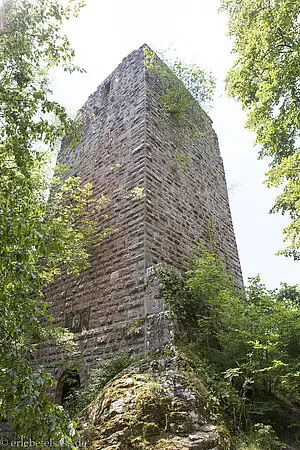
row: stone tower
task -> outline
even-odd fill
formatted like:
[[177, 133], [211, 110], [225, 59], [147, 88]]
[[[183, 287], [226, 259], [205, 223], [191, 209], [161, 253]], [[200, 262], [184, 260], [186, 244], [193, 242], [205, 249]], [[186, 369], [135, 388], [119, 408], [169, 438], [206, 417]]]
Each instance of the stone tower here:
[[[111, 200], [107, 209], [108, 219], [99, 218], [98, 226], [100, 231], [105, 227], [113, 227], [119, 229], [94, 247], [90, 260], [91, 266], [79, 277], [63, 276], [50, 287], [47, 294], [57, 323], [75, 332], [82, 364], [78, 370], [87, 372], [100, 365], [104, 359], [121, 352], [144, 352], [162, 345], [170, 339], [164, 302], [160, 299], [153, 278], [153, 268], [160, 264], [183, 268], [183, 257], [199, 242], [209, 243], [209, 224], [213, 224], [218, 251], [226, 257], [235, 282], [242, 285], [242, 277], [229, 206], [224, 170], [217, 139], [208, 116], [197, 106], [201, 114], [190, 117], [190, 126], [181, 124], [165, 111], [161, 98], [163, 87], [159, 78], [145, 69], [143, 46], [126, 57], [113, 73], [107, 78], [89, 98], [81, 110], [83, 125], [83, 138], [74, 151], [62, 150], [58, 160], [71, 166], [71, 174], [80, 176], [84, 182], [92, 182], [96, 196], [105, 195]], [[62, 357], [55, 348], [50, 348], [43, 354], [48, 366]], [[190, 128], [199, 131], [191, 140]]]

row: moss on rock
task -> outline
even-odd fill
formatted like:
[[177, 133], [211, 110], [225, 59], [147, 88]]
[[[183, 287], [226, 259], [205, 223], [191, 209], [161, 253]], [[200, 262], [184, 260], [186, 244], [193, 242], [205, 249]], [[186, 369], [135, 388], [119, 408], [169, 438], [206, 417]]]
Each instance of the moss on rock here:
[[148, 450], [199, 449], [222, 449], [229, 448], [222, 438], [216, 426], [210, 423], [208, 400], [205, 389], [199, 380], [202, 390], [194, 387], [189, 373], [183, 370], [181, 357], [174, 351], [165, 353], [157, 352], [144, 360], [134, 364], [127, 368], [101, 391], [96, 399], [81, 415], [80, 428], [80, 435], [89, 443], [87, 449], [92, 450], [116, 450], [143, 449]]

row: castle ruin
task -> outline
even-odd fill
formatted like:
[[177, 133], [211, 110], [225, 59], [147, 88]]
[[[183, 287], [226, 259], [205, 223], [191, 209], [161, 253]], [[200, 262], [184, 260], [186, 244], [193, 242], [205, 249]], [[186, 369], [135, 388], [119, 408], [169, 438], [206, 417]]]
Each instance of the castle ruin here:
[[[120, 352], [137, 353], [145, 352], [159, 347], [170, 341], [170, 330], [166, 316], [166, 307], [159, 294], [153, 273], [157, 265], [167, 265], [179, 269], [184, 267], [183, 259], [197, 243], [210, 243], [210, 224], [213, 224], [217, 250], [226, 258], [235, 283], [242, 285], [242, 276], [230, 211], [224, 170], [216, 136], [208, 116], [196, 105], [201, 114], [191, 115], [189, 123], [182, 124], [165, 111], [161, 99], [163, 84], [159, 78], [144, 66], [144, 46], [129, 55], [89, 98], [81, 110], [83, 126], [81, 141], [75, 150], [62, 149], [58, 160], [71, 168], [71, 175], [79, 175], [82, 180], [93, 184], [95, 196], [105, 195], [110, 201], [107, 207], [108, 218], [104, 219], [99, 213], [98, 232], [105, 227], [111, 227], [117, 230], [93, 248], [90, 260], [90, 267], [78, 277], [65, 275], [56, 280], [48, 289], [47, 294], [57, 325], [66, 327], [75, 333], [81, 364], [77, 369], [81, 378], [86, 377], [91, 370], [100, 366], [104, 360]], [[43, 352], [44, 364], [55, 368], [57, 361], [65, 357], [54, 347], [49, 347]], [[57, 372], [57, 379], [62, 374]]]

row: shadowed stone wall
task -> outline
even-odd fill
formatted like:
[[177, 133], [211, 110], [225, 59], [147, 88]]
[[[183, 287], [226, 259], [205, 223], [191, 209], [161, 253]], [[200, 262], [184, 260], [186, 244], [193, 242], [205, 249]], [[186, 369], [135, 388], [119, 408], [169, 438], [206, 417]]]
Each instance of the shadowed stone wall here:
[[[197, 114], [190, 117], [190, 125], [183, 125], [165, 111], [161, 101], [162, 83], [155, 75], [145, 71], [143, 47], [126, 57], [118, 67], [98, 88], [88, 99], [80, 112], [83, 125], [82, 140], [75, 150], [62, 149], [58, 161], [70, 165], [72, 175], [79, 175], [84, 182], [92, 182], [96, 196], [105, 195], [111, 200], [107, 208], [108, 219], [104, 219], [99, 212], [98, 231], [110, 226], [118, 230], [93, 248], [89, 268], [78, 277], [64, 275], [51, 285], [47, 293], [57, 324], [64, 326], [75, 332], [80, 362], [76, 363], [81, 375], [85, 375], [92, 369], [99, 366], [103, 360], [119, 352], [143, 352], [163, 345], [171, 339], [171, 331], [167, 323], [164, 303], [159, 297], [153, 271], [158, 264], [171, 265], [177, 268], [184, 267], [183, 259], [198, 242], [208, 243], [210, 239], [209, 223], [213, 223], [215, 231], [217, 248], [227, 261], [235, 281], [242, 285], [242, 278], [230, 213], [224, 170], [216, 136], [208, 117], [198, 106]], [[43, 353], [45, 364], [55, 367], [57, 361], [65, 357], [54, 347], [47, 347]], [[191, 137], [190, 129], [200, 131]], [[137, 186], [140, 191], [133, 191]]]

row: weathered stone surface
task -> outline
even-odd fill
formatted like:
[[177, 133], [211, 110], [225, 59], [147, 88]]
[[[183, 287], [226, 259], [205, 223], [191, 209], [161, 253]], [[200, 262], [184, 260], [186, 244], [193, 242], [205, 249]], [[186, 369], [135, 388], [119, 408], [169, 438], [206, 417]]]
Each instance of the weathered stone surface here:
[[[100, 212], [97, 230], [101, 232], [105, 226], [117, 230], [93, 248], [88, 269], [78, 277], [64, 275], [49, 287], [47, 296], [58, 325], [66, 325], [76, 332], [80, 362], [75, 363], [83, 381], [93, 368], [99, 367], [104, 360], [119, 352], [138, 353], [160, 347], [172, 339], [172, 332], [166, 318], [166, 306], [158, 294], [157, 282], [152, 274], [157, 265], [170, 265], [179, 269], [184, 267], [183, 257], [190, 252], [194, 244], [210, 242], [209, 222], [213, 221], [216, 237], [216, 246], [227, 261], [236, 283], [242, 284], [241, 272], [229, 207], [224, 170], [216, 136], [209, 118], [204, 112], [191, 118], [191, 129], [199, 131], [198, 136], [191, 139], [188, 127], [183, 127], [166, 113], [161, 102], [162, 85], [158, 79], [145, 71], [143, 47], [126, 57], [118, 67], [98, 88], [89, 98], [80, 112], [83, 125], [81, 142], [74, 151], [62, 148], [58, 161], [70, 166], [71, 174], [80, 176], [84, 182], [92, 182], [96, 196], [106, 195], [111, 201], [107, 209], [108, 218], [103, 218]], [[54, 346], [42, 350], [42, 360], [49, 366], [56, 367], [57, 361], [65, 358]], [[128, 333], [128, 329], [135, 320], [142, 318], [136, 333]], [[178, 152], [185, 156], [185, 164], [181, 165], [175, 157]], [[135, 196], [133, 189], [139, 187], [141, 195]]]
[[199, 391], [190, 381], [186, 366], [183, 371], [182, 362], [175, 352], [171, 355], [167, 356], [160, 355], [152, 360], [149, 358], [128, 368], [118, 377], [107, 385], [97, 398], [82, 414], [80, 425], [81, 440], [89, 443], [86, 448], [91, 450], [118, 449], [126, 450], [133, 449], [156, 450], [165, 449], [225, 450], [229, 442], [220, 434], [216, 426], [210, 423], [210, 416], [208, 394], [204, 387]]

